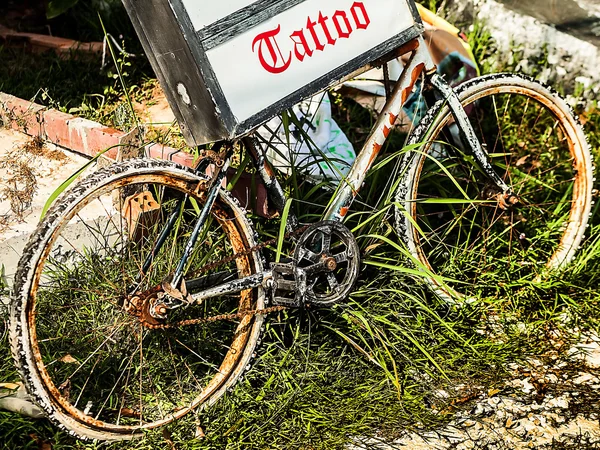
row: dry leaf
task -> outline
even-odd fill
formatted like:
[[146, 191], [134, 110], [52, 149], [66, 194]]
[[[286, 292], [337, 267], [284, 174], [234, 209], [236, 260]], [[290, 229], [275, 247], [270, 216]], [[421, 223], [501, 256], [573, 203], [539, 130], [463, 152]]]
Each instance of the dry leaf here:
[[141, 415], [139, 412], [129, 408], [122, 408], [120, 411], [121, 416], [131, 418], [141, 419]]
[[500, 392], [500, 389], [497, 389], [493, 388], [488, 390], [488, 397], [490, 397], [490, 398], [494, 396]]
[[368, 246], [365, 250], [365, 254], [369, 253], [373, 250], [382, 245], [381, 243], [376, 243]]
[[516, 162], [516, 167], [518, 167], [524, 165], [526, 161], [530, 156], [531, 155], [526, 155], [522, 157]]
[[35, 434], [33, 433], [29, 435], [36, 443], [38, 447], [38, 450], [52, 450], [52, 445], [48, 442], [44, 441], [39, 437]]
[[70, 364], [77, 363], [79, 362], [73, 357], [69, 354], [66, 355], [57, 361]]
[[196, 429], [195, 438], [198, 439], [203, 439], [206, 437], [204, 432], [201, 426], [197, 425]]

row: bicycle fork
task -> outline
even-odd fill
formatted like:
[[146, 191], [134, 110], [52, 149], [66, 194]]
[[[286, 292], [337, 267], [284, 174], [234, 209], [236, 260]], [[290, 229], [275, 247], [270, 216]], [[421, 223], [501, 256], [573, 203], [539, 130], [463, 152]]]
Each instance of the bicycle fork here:
[[475, 162], [491, 183], [496, 188], [500, 194], [497, 198], [502, 209], [506, 209], [507, 205], [517, 203], [518, 199], [512, 190], [497, 173], [490, 161], [488, 154], [483, 148], [473, 128], [456, 92], [446, 83], [440, 75], [436, 73], [430, 79], [431, 83], [448, 103], [448, 105], [457, 124], [462, 137], [466, 138], [467, 144], [467, 151], [473, 158]]

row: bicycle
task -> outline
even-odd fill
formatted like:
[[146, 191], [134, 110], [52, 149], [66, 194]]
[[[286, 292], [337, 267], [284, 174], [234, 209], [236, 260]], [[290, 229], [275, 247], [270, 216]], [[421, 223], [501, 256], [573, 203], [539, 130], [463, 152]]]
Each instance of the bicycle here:
[[[349, 174], [342, 180], [320, 222], [302, 226], [293, 212], [288, 215], [287, 236], [297, 239], [293, 260], [266, 264], [262, 251], [272, 241], [260, 244], [246, 212], [222, 185], [233, 154], [233, 142], [225, 141], [204, 152], [195, 170], [166, 161], [137, 159], [119, 163], [87, 177], [60, 198], [34, 232], [19, 264], [11, 310], [11, 346], [15, 361], [30, 392], [55, 424], [82, 439], [113, 440], [132, 439], [144, 431], [172, 422], [199, 407], [210, 406], [238, 381], [255, 353], [267, 314], [306, 304], [326, 306], [341, 302], [352, 290], [360, 269], [360, 250], [352, 233], [342, 224], [369, 171], [392, 130], [403, 104], [419, 79], [430, 108], [409, 136], [395, 195], [396, 230], [432, 291], [451, 303], [468, 299], [486, 268], [502, 266], [506, 272], [534, 280], [567, 265], [583, 239], [592, 201], [593, 166], [586, 138], [570, 107], [556, 93], [524, 75], [510, 74], [483, 76], [452, 89], [437, 73], [421, 34], [391, 53], [411, 56]], [[264, 150], [250, 129], [235, 139], [248, 151], [280, 214], [287, 199], [264, 154]], [[102, 218], [91, 220], [99, 210]], [[204, 174], [212, 166], [212, 177]]]

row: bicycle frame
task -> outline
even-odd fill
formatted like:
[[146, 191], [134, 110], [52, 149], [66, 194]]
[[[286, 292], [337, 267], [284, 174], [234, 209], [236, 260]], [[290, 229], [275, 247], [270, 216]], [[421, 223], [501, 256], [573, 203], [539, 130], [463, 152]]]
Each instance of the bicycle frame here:
[[[416, 82], [423, 74], [441, 98], [446, 101], [467, 144], [467, 149], [480, 169], [507, 201], [514, 195], [511, 190], [493, 168], [485, 151], [480, 144], [456, 93], [436, 72], [436, 68], [422, 35], [400, 48], [399, 53], [411, 53], [408, 61], [373, 129], [362, 148], [348, 174], [340, 183], [322, 219], [341, 222], [346, 216], [367, 175], [393, 128], [404, 104], [413, 90]], [[281, 213], [286, 202], [286, 197], [267, 159], [255, 139], [248, 137], [243, 140], [251, 155], [269, 194], [269, 198], [277, 209]], [[247, 277], [214, 286], [192, 295], [194, 301], [199, 302], [212, 297], [231, 294], [263, 285], [267, 287], [274, 273], [270, 270]], [[180, 287], [184, 267], [221, 186], [215, 182], [207, 191], [207, 200], [201, 212], [195, 229], [186, 246], [186, 251], [173, 278], [173, 287]], [[291, 213], [288, 217], [288, 230], [292, 231], [298, 228], [298, 219]], [[198, 284], [198, 279], [187, 282]], [[223, 179], [220, 174], [217, 179]], [[228, 158], [225, 167], [229, 164]]]

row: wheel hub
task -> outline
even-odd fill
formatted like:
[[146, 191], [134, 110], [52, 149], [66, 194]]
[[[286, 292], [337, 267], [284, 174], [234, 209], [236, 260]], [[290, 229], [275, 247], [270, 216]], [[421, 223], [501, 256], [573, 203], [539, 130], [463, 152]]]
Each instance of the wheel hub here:
[[145, 292], [136, 294], [128, 298], [124, 302], [124, 307], [125, 311], [139, 319], [142, 325], [151, 328], [164, 324], [167, 318], [168, 308], [161, 300], [165, 294], [161, 291], [161, 287], [157, 287]]

